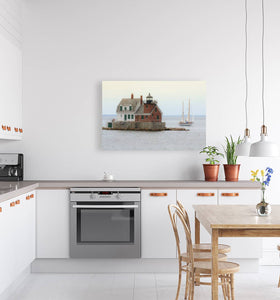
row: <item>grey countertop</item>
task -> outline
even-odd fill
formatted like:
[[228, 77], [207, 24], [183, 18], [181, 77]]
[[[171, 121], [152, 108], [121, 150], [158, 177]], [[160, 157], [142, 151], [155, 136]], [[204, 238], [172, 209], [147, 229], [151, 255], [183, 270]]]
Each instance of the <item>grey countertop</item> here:
[[37, 181], [6, 182], [0, 182], [0, 203], [36, 189], [67, 189], [73, 187], [138, 187], [144, 189], [215, 189], [260, 189], [260, 184], [256, 182], [246, 181], [231, 182], [221, 181], [214, 182], [198, 181], [176, 180], [134, 180], [128, 181], [124, 180], [116, 181], [96, 181], [62, 180], [56, 181], [41, 180]]
[[21, 181], [19, 182], [0, 182], [0, 203], [7, 200], [11, 199], [18, 196], [29, 192], [39, 187], [38, 183], [34, 182], [31, 182]]

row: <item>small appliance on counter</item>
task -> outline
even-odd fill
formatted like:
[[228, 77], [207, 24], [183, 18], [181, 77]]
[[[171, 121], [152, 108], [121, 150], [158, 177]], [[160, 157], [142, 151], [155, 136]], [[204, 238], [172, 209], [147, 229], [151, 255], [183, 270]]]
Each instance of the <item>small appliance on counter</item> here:
[[23, 179], [23, 154], [19, 154], [9, 153], [11, 154], [5, 153], [0, 153], [0, 181], [22, 181]]
[[106, 181], [113, 181], [114, 180], [114, 176], [110, 173], [106, 172], [104, 172], [104, 175], [103, 180]]

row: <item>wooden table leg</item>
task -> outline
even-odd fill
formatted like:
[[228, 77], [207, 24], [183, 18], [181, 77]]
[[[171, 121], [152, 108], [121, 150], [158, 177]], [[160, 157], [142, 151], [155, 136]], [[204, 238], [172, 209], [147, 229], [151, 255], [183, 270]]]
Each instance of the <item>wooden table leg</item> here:
[[218, 300], [218, 230], [216, 229], [212, 229], [212, 300]]
[[200, 244], [200, 222], [195, 216], [195, 244]]
[[[195, 215], [195, 244], [200, 244], [200, 222], [196, 217]], [[196, 286], [200, 286], [200, 274], [197, 274], [196, 279]]]

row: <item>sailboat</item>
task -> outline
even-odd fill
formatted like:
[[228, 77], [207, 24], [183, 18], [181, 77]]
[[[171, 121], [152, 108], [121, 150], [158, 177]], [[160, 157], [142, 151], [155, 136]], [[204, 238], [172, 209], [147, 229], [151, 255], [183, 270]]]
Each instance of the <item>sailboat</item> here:
[[184, 102], [182, 102], [182, 118], [180, 122], [179, 123], [180, 126], [190, 126], [194, 123], [193, 122], [190, 117], [190, 100], [189, 98], [188, 107], [188, 114], [187, 119], [185, 119], [184, 110]]

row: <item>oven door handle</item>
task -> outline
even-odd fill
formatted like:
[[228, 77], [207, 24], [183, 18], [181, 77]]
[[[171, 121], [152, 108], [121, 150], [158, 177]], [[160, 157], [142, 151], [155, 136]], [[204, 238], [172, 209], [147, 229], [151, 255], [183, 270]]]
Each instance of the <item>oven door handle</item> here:
[[140, 206], [136, 205], [74, 205], [71, 207], [76, 208], [106, 208], [110, 209], [115, 208], [137, 208]]

